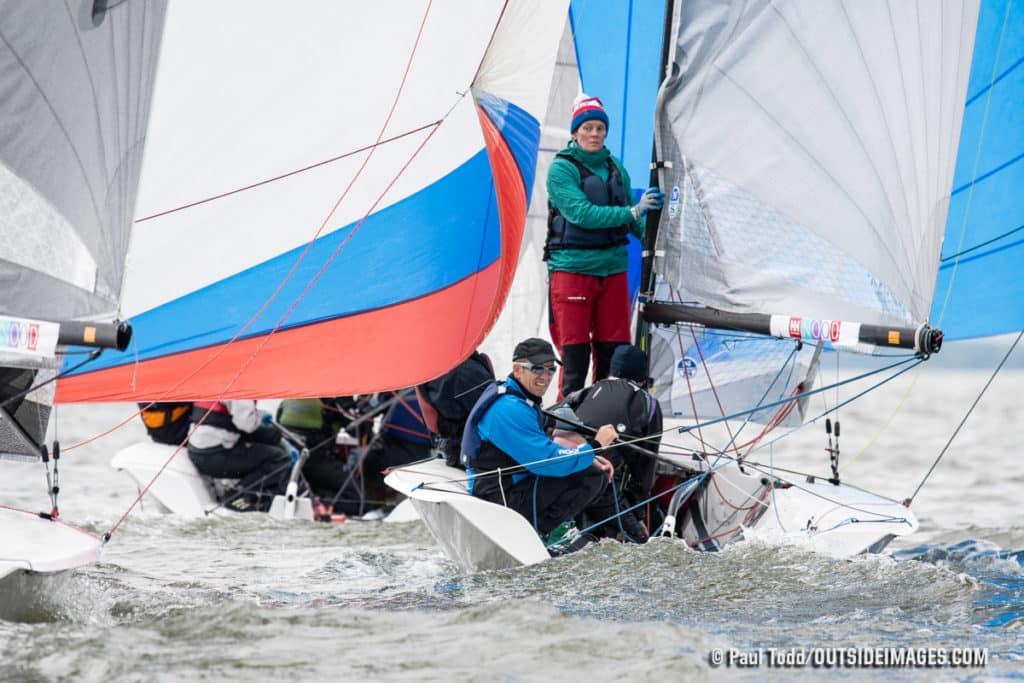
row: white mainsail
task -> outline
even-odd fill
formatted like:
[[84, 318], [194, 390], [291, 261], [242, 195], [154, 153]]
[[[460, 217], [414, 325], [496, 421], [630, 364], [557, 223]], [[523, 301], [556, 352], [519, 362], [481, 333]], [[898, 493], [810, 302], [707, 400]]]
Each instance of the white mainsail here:
[[953, 0], [918, 6], [900, 2], [858, 3], [698, 1], [677, 3], [672, 61], [677, 69], [664, 87], [658, 129], [659, 144], [674, 167], [667, 174], [667, 191], [680, 200], [665, 213], [657, 247], [663, 254], [657, 266], [669, 282], [702, 303], [725, 311], [785, 314], [824, 319], [907, 325], [924, 322], [929, 314], [958, 143], [979, 3]]

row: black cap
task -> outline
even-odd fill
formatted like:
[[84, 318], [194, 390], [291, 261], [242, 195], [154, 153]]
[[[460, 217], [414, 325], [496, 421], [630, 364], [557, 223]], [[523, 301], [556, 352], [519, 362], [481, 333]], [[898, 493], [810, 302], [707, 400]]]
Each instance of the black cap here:
[[541, 364], [552, 361], [560, 364], [551, 344], [543, 339], [537, 338], [530, 338], [518, 343], [513, 352], [513, 361], [526, 359], [535, 364]]
[[610, 375], [639, 382], [645, 382], [648, 378], [647, 359], [645, 353], [637, 347], [630, 345], [623, 345], [616, 348], [610, 362]]

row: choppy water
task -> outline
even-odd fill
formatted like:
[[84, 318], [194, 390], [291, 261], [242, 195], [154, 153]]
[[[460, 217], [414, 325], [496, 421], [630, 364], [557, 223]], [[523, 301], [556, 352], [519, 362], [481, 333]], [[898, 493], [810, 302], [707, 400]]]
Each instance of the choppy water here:
[[[100, 563], [67, 575], [21, 587], [37, 597], [15, 620], [0, 621], [0, 681], [360, 680], [633, 680], [821, 678], [823, 674], [853, 680], [979, 680], [1024, 678], [1024, 531], [1019, 510], [1024, 474], [1020, 445], [1024, 374], [1002, 374], [913, 504], [923, 528], [882, 555], [838, 561], [799, 549], [742, 543], [717, 554], [694, 553], [675, 541], [659, 540], [642, 547], [603, 542], [574, 555], [518, 570], [465, 575], [447, 561], [422, 525], [278, 523], [258, 514], [186, 522], [145, 510], [133, 513], [114, 535]], [[900, 499], [911, 494], [988, 375], [932, 371], [922, 376], [890, 428], [843, 474], [847, 479]], [[143, 436], [136, 423], [66, 455], [61, 466], [63, 516], [99, 534], [110, 529], [136, 495], [132, 483], [106, 464], [116, 450]], [[772, 668], [766, 659], [818, 648], [988, 648], [984, 668]], [[863, 418], [876, 412], [886, 418], [899, 403], [908, 382], [842, 412], [844, 463], [873, 439], [878, 425]], [[56, 428], [63, 444], [70, 445], [120, 422], [131, 406], [60, 406]], [[46, 509], [42, 467], [16, 465], [0, 469], [0, 502]], [[824, 430], [812, 426], [793, 440], [804, 445], [804, 468], [824, 472]], [[760, 666], [713, 667], [708, 659], [716, 648]]]

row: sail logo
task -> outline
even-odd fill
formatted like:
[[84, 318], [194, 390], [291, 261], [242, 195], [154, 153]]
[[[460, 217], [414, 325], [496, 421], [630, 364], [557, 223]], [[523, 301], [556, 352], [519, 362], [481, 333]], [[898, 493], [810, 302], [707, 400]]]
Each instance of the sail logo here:
[[670, 219], [675, 219], [678, 214], [680, 199], [680, 190], [678, 186], [674, 186], [671, 191], [670, 195], [669, 210], [668, 210]]
[[677, 364], [677, 371], [681, 377], [693, 378], [696, 375], [698, 366], [695, 360], [685, 355]]
[[39, 324], [35, 323], [27, 323], [15, 320], [0, 320], [0, 341], [6, 348], [33, 351], [37, 350], [40, 334]]
[[826, 341], [837, 343], [840, 337], [841, 329], [841, 321], [812, 319], [805, 320], [799, 317], [789, 317], [788, 329], [790, 337], [807, 340]]

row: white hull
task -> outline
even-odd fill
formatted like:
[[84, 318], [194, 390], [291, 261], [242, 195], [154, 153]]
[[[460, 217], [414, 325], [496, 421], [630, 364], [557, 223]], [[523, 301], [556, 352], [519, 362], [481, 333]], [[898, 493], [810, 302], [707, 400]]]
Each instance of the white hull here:
[[[743, 539], [759, 539], [767, 542], [794, 543], [837, 557], [847, 557], [867, 552], [880, 552], [893, 537], [913, 533], [919, 525], [912, 512], [900, 504], [846, 485], [834, 486], [827, 482], [801, 483], [785, 488], [767, 488], [764, 482], [773, 480], [747, 466], [742, 472], [732, 462], [716, 470], [707, 488], [694, 497], [700, 516], [695, 518], [687, 505], [677, 515], [688, 545], [710, 551]], [[441, 459], [392, 471], [385, 480], [389, 486], [409, 497], [446, 555], [466, 571], [481, 571], [533, 564], [551, 557], [530, 523], [513, 510], [468, 496], [464, 481], [466, 472], [445, 466]], [[717, 491], [730, 492], [724, 500]]]
[[[140, 491], [152, 481], [143, 502], [155, 504], [159, 511], [198, 519], [210, 514], [229, 515], [239, 513], [220, 506], [207, 478], [198, 472], [183, 449], [170, 460], [163, 472], [159, 472], [177, 447], [144, 440], [120, 451], [111, 460], [112, 467], [129, 475]], [[312, 500], [307, 497], [287, 494], [275, 496], [268, 514], [274, 518], [316, 520]], [[413, 521], [419, 518], [410, 504], [400, 504], [382, 520], [389, 522]]]
[[390, 487], [410, 498], [420, 516], [449, 558], [467, 571], [502, 569], [537, 563], [551, 557], [530, 523], [515, 511], [471, 496], [467, 492], [464, 471], [446, 466], [441, 458], [393, 470], [384, 480]]
[[757, 539], [771, 542], [796, 543], [835, 557], [847, 557], [867, 552], [881, 552], [894, 537], [914, 533], [919, 525], [915, 515], [907, 508], [899, 503], [845, 484], [836, 485], [824, 480], [807, 481], [803, 478], [789, 477], [783, 482], [749, 466], [740, 467], [731, 461], [717, 466], [705, 485], [676, 516], [681, 525], [684, 539], [692, 546], [704, 550], [715, 550], [740, 539]]
[[[161, 473], [160, 470], [172, 455], [177, 447], [144, 440], [120, 451], [111, 460], [111, 466], [130, 475], [140, 491], [152, 482], [142, 502], [155, 504], [159, 511], [191, 518], [200, 518], [212, 514], [239, 514], [234, 511], [219, 506], [208, 479], [198, 472], [183, 448], [173, 457]], [[308, 497], [299, 497], [289, 500], [284, 496], [276, 496], [269, 514], [279, 518], [314, 519], [312, 503]]]
[[38, 575], [50, 576], [95, 562], [100, 558], [102, 542], [99, 537], [59, 520], [47, 520], [32, 512], [0, 507], [0, 618], [16, 618], [17, 614], [34, 600], [31, 588]]

